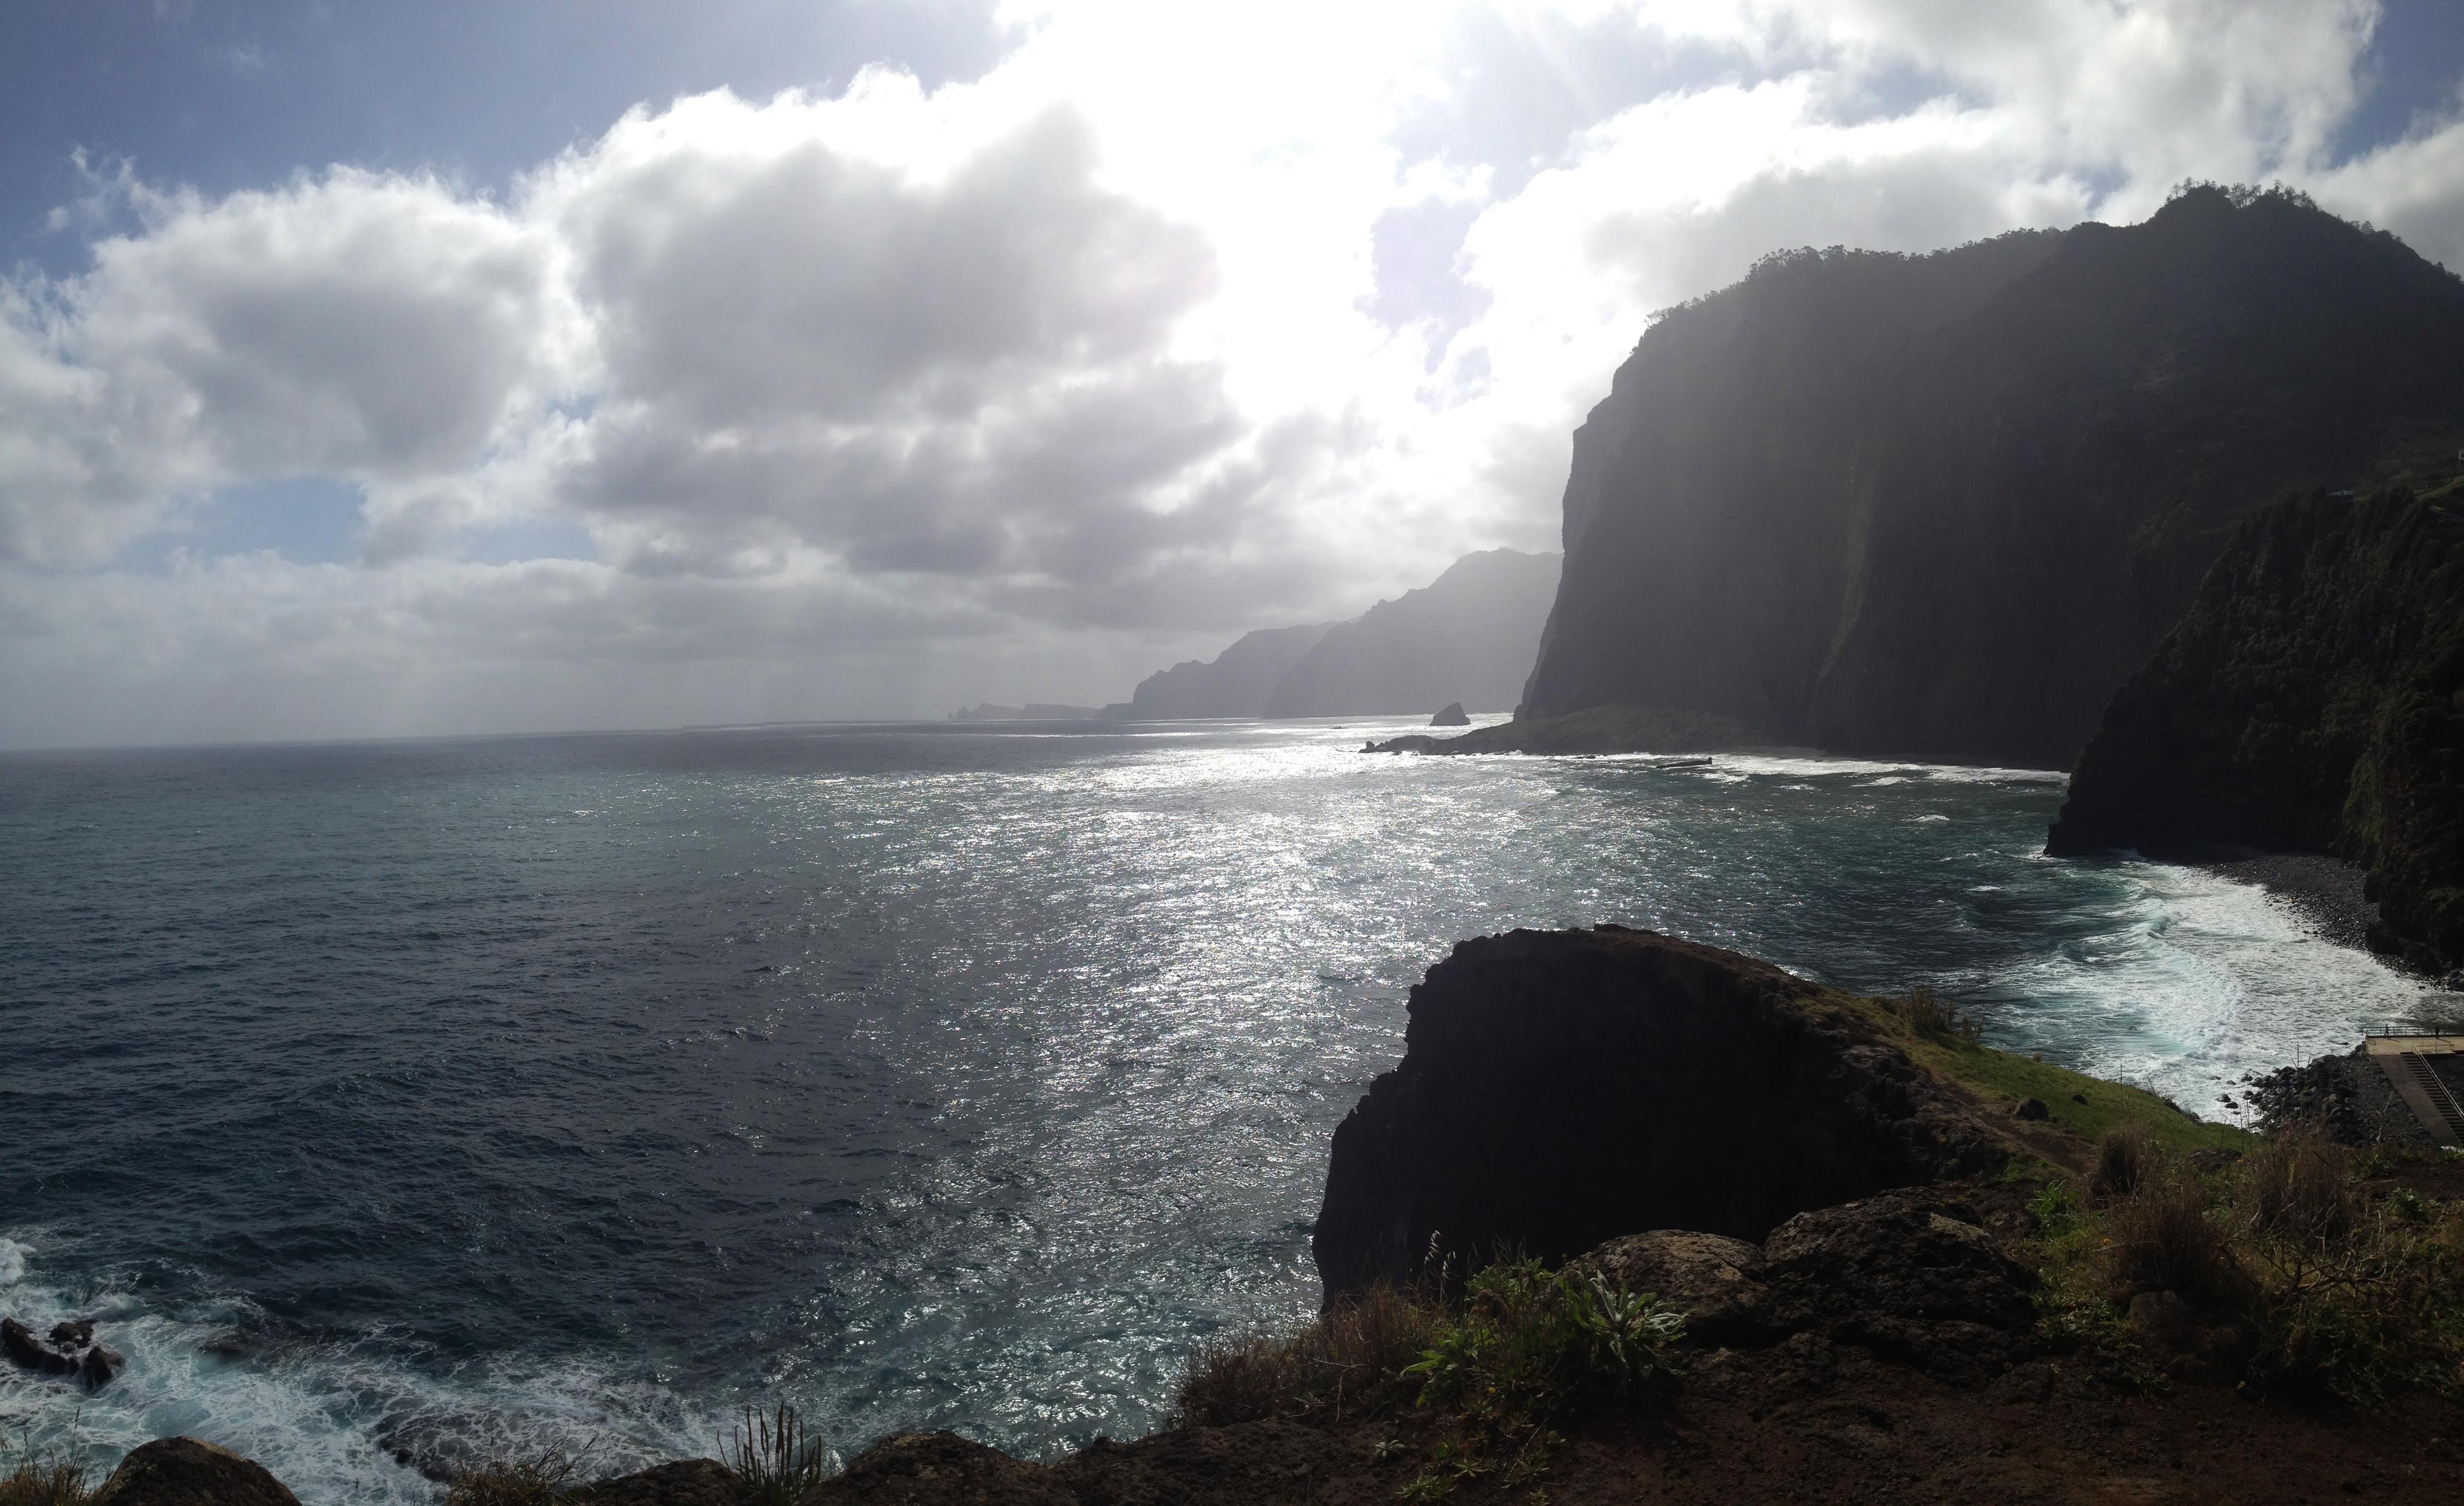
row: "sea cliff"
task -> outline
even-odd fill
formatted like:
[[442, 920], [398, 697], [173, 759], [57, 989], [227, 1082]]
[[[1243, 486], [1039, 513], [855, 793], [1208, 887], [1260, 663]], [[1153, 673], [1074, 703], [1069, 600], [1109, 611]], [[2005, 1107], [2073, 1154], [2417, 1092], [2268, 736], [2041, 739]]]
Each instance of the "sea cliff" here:
[[2198, 857], [2230, 847], [2332, 854], [2368, 869], [2366, 893], [2379, 906], [2369, 943], [2434, 971], [2464, 965], [2464, 485], [2453, 483], [2420, 496], [2400, 490], [2358, 499], [2315, 494], [2277, 501], [2241, 524], [2180, 623], [2115, 697], [2079, 760], [2068, 799], [2049, 834], [2048, 851], [2058, 856], [2131, 847], [2151, 855]]
[[2023, 233], [1918, 257], [1832, 250], [1770, 257], [1738, 285], [1671, 311], [1651, 327], [1576, 436], [1564, 506], [1565, 574], [1521, 708], [1535, 719], [1610, 704], [1719, 714], [1754, 731], [1755, 740], [1877, 755], [2067, 768], [2108, 701], [2176, 621], [2241, 517], [2285, 487], [2346, 487], [2455, 454], [2464, 417], [2464, 283], [2387, 235], [2326, 215], [2295, 195], [2199, 187], [2184, 192], [2143, 225]]

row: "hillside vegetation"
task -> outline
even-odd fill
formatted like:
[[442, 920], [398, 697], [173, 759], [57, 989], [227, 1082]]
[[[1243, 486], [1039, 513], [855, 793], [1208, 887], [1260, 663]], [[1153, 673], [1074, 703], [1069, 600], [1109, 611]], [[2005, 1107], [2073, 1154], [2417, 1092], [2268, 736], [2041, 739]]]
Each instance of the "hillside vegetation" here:
[[2126, 846], [2160, 856], [2223, 845], [2332, 853], [2368, 867], [2368, 892], [2380, 905], [2372, 944], [2438, 970], [2464, 964], [2464, 485], [2451, 481], [2420, 494], [2400, 488], [2357, 500], [2317, 494], [2278, 501], [2242, 524], [2178, 627], [2117, 695], [2081, 756], [2048, 848], [2058, 855]]

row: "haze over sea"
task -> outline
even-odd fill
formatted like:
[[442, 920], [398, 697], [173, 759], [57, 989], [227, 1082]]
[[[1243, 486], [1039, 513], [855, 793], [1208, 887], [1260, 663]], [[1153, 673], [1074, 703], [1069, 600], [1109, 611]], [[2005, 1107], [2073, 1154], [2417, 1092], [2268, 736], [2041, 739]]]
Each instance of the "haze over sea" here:
[[1399, 1051], [1409, 986], [1458, 939], [1510, 928], [1620, 922], [1725, 945], [1859, 991], [1935, 987], [1975, 1013], [1992, 1043], [2149, 1086], [2208, 1116], [2240, 1075], [2347, 1046], [2361, 1023], [2422, 1008], [2423, 986], [2315, 936], [2255, 888], [2177, 866], [2038, 857], [2061, 775], [1738, 755], [1682, 770], [1638, 760], [1361, 756], [1359, 743], [1416, 724], [1360, 720], [1094, 730], [904, 726], [16, 755], [0, 758], [1, 1311], [104, 1317], [131, 1368], [95, 1397], [0, 1369], [0, 1428], [105, 1462], [147, 1437], [203, 1431], [264, 1463], [309, 1501], [430, 1499], [438, 1490], [411, 1468], [593, 1443], [601, 1467], [717, 1451], [739, 1406], [792, 1400], [844, 1449], [892, 1429], [943, 1425], [1029, 1454], [1150, 1429], [1191, 1345], [1216, 1330], [1300, 1320], [1319, 1300], [1308, 1246], [1333, 1125]]

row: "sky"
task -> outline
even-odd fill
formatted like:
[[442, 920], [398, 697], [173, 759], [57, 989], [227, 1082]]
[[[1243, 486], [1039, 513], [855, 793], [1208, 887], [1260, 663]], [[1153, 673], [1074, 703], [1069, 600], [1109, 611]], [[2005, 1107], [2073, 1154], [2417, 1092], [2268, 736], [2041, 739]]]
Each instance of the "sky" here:
[[1562, 4], [1089, 1], [485, 0], [14, 0], [0, 46], [0, 748], [335, 738], [940, 714], [973, 701], [1121, 701], [1141, 675], [1262, 626], [1352, 616], [1478, 548], [1554, 548], [1571, 436], [1658, 310], [1732, 282], [1768, 251], [1811, 244], [1922, 251], [2021, 228], [2143, 220], [2185, 179], [2288, 184], [2464, 268], [2464, 11], [2442, 0], [1568, 0]]

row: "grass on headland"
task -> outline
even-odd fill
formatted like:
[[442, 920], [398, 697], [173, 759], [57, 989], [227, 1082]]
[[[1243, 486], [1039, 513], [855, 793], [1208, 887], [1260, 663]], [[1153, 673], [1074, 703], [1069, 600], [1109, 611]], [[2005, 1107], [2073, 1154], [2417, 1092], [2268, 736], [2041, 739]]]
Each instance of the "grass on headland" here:
[[1668, 1347], [1683, 1336], [1683, 1317], [1585, 1267], [1550, 1270], [1529, 1259], [1494, 1264], [1469, 1277], [1459, 1300], [1381, 1287], [1340, 1304], [1292, 1337], [1229, 1339], [1200, 1350], [1179, 1388], [1172, 1416], [1176, 1425], [1220, 1426], [1276, 1417], [1368, 1418], [1411, 1407], [1429, 1409], [1444, 1422], [1422, 1471], [1402, 1489], [1407, 1497], [1441, 1496], [1463, 1480], [1495, 1472], [1512, 1488], [1544, 1472], [1559, 1438], [1554, 1426], [1596, 1404], [1651, 1393], [1674, 1382], [1678, 1372]]
[[2115, 1130], [2138, 1125], [2159, 1148], [2175, 1155], [2204, 1148], [2247, 1149], [2255, 1137], [2233, 1125], [2200, 1121], [2157, 1095], [1982, 1044], [1975, 1022], [1958, 1012], [1956, 1006], [1922, 989], [1902, 999], [1840, 996], [1856, 1015], [1877, 1027], [1918, 1062], [1994, 1102], [2013, 1103], [2032, 1097], [2047, 1105], [2050, 1122], [2092, 1146]]
[[2401, 1388], [2464, 1396], [2464, 1204], [2432, 1200], [2372, 1174], [2387, 1168], [2305, 1126], [2260, 1140], [2236, 1163], [2206, 1170], [2126, 1128], [2107, 1138], [2086, 1183], [2050, 1179], [2033, 1205], [2040, 1222], [2040, 1301], [2051, 1328], [2135, 1354], [2151, 1376], [2183, 1360], [2175, 1341], [2130, 1327], [2131, 1300], [2150, 1292], [2180, 1298], [2184, 1325], [2199, 1336], [2189, 1349], [2197, 1364], [2263, 1388], [2361, 1401]]

